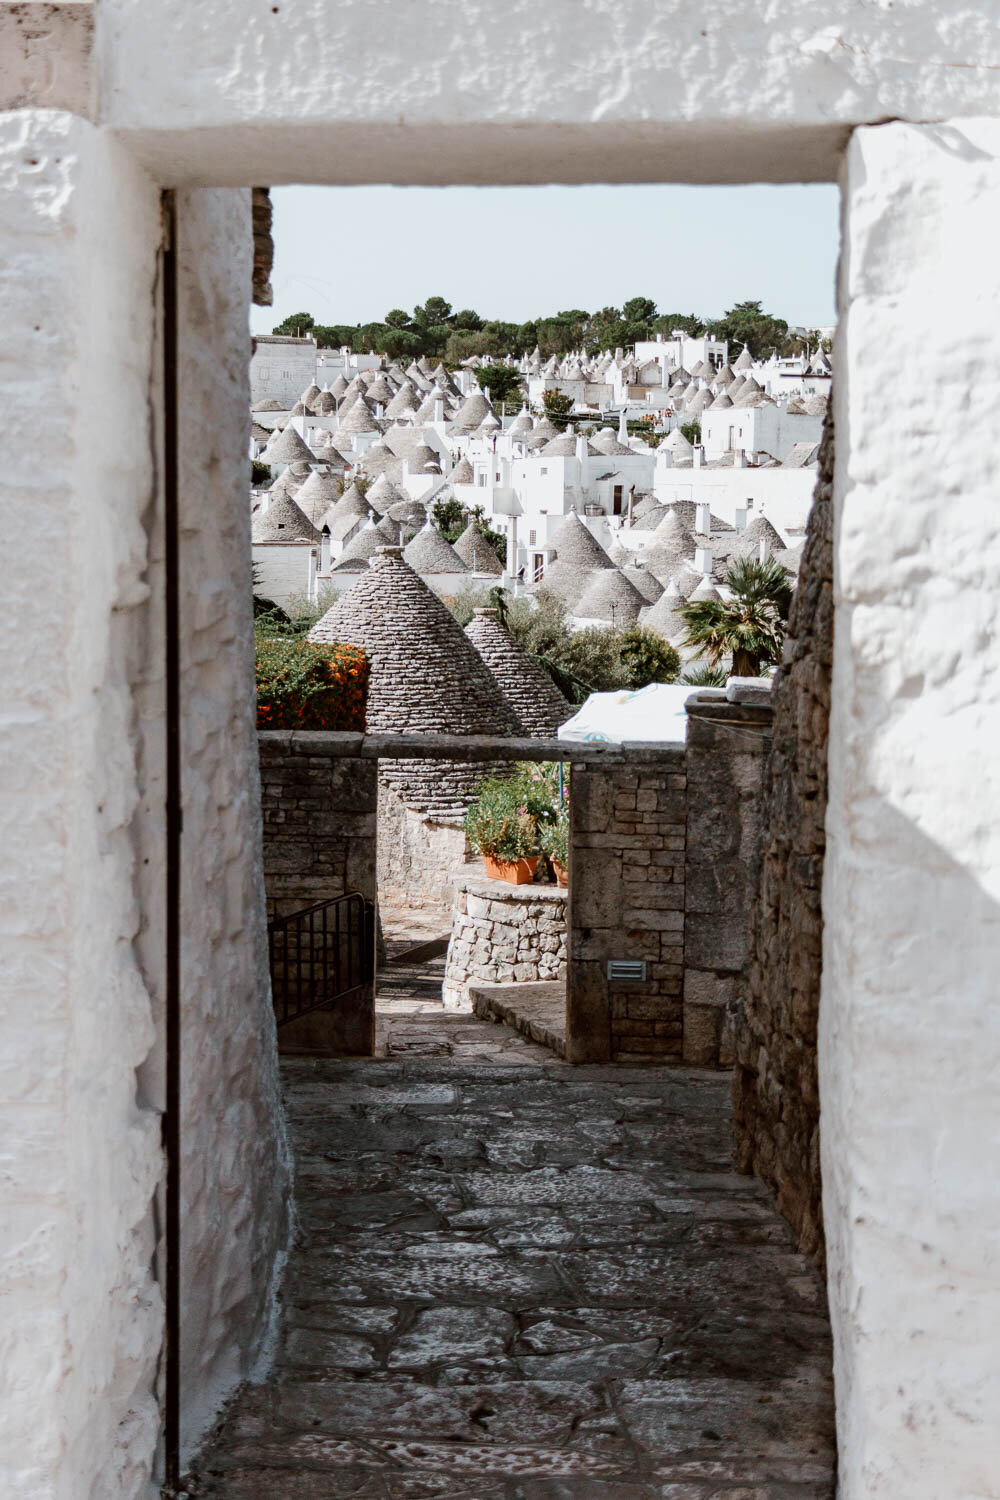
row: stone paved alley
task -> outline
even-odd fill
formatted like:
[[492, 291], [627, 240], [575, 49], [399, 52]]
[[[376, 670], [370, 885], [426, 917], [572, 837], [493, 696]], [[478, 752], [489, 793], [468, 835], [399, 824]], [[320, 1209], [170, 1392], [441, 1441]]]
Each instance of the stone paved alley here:
[[694, 1071], [619, 1067], [572, 1068], [503, 1026], [390, 1001], [392, 1039], [387, 1059], [367, 1062], [291, 1061], [283, 1068], [296, 1153], [299, 1238], [285, 1280], [280, 1348], [268, 1384], [247, 1388], [231, 1407], [191, 1492], [234, 1500], [332, 1500], [336, 1497], [451, 1497], [455, 1500], [640, 1500], [821, 1500], [834, 1494], [829, 1334], [820, 1274], [791, 1248], [790, 1234], [758, 1181], [732, 1173], [729, 1152], [729, 1076]]

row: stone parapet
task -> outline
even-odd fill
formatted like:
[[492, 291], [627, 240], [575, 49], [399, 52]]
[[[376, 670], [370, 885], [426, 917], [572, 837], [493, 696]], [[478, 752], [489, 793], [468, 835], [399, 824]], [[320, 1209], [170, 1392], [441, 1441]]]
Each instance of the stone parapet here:
[[513, 885], [461, 870], [455, 878], [451, 933], [443, 989], [444, 1005], [450, 1009], [470, 1010], [469, 982], [481, 981], [492, 984], [555, 981], [564, 975], [566, 962], [567, 890], [554, 885]]

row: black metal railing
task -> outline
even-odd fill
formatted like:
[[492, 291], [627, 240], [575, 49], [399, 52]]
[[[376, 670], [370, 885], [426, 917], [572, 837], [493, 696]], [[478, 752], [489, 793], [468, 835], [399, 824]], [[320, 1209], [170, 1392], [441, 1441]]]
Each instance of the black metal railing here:
[[276, 1022], [279, 1027], [326, 1006], [373, 982], [375, 959], [375, 904], [355, 891], [271, 921], [268, 928], [271, 983]]

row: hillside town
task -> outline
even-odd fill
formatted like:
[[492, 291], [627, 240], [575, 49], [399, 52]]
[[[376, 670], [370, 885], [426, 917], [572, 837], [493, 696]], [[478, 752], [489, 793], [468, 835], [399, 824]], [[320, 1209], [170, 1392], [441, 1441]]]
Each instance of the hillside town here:
[[[381, 547], [402, 546], [404, 559], [441, 595], [498, 585], [515, 597], [542, 589], [561, 595], [574, 624], [644, 624], [669, 640], [679, 635], [678, 603], [716, 597], [734, 556], [773, 557], [794, 574], [800, 557], [833, 369], [825, 351], [755, 360], [746, 347], [732, 355], [727, 341], [678, 332], [602, 353], [498, 360], [474, 355], [453, 370], [422, 356], [404, 368], [383, 356], [319, 348], [312, 336], [256, 336], [251, 364], [254, 558], [258, 593], [283, 605], [296, 596], [329, 597], [349, 586]], [[462, 534], [445, 537], [441, 517], [463, 517]], [[491, 383], [518, 396], [514, 402], [493, 400]]]

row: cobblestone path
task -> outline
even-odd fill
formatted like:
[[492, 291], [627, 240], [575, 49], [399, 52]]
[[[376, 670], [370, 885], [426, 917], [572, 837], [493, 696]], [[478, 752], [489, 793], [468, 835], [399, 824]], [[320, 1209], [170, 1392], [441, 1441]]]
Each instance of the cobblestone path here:
[[833, 1494], [830, 1347], [821, 1278], [790, 1246], [790, 1235], [760, 1184], [730, 1171], [727, 1076], [674, 1070], [567, 1066], [508, 1032], [501, 1061], [489, 1060], [497, 1028], [474, 1018], [441, 1018], [452, 1055], [367, 1062], [295, 1061], [284, 1070], [297, 1159], [298, 1242], [285, 1279], [281, 1343], [269, 1383], [245, 1389], [230, 1409], [191, 1493], [235, 1500], [332, 1500], [336, 1497], [448, 1497], [452, 1500], [640, 1500], [827, 1500]]

